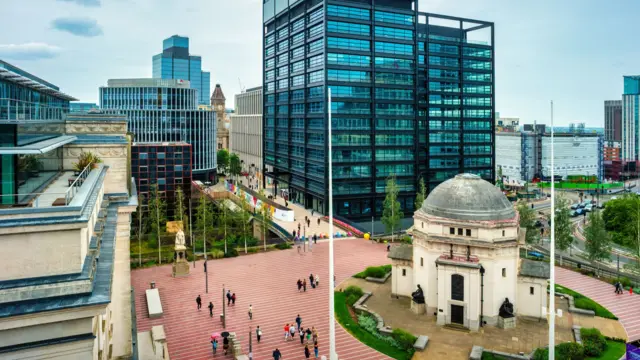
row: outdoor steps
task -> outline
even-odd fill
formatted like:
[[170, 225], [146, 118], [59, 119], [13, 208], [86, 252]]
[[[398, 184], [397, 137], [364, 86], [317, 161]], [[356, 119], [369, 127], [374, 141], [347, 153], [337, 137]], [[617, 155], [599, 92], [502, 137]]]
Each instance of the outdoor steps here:
[[455, 324], [448, 324], [444, 325], [444, 328], [451, 330], [468, 333], [471, 331], [469, 329], [461, 325]]

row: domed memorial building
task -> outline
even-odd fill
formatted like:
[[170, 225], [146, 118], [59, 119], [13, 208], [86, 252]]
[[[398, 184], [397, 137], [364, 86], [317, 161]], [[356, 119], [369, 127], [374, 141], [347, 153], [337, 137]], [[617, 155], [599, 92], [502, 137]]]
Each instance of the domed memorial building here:
[[520, 258], [520, 247], [524, 245], [525, 229], [519, 228], [519, 217], [513, 206], [499, 189], [476, 175], [461, 174], [442, 183], [431, 192], [421, 208], [414, 213], [413, 245], [401, 245], [392, 247], [388, 257], [392, 259], [392, 294], [412, 297], [411, 308], [417, 314], [436, 315], [438, 325], [450, 325], [464, 327], [474, 331], [485, 325], [492, 325], [507, 328], [515, 327], [517, 316], [544, 318], [547, 304], [547, 280], [549, 276], [549, 264]]

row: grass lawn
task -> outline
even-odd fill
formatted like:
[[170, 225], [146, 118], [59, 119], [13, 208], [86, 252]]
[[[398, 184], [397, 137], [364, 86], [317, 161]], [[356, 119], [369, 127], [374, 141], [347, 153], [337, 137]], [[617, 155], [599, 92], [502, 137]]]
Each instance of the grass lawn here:
[[563, 293], [574, 297], [574, 304], [576, 308], [584, 309], [589, 310], [593, 310], [596, 316], [615, 320], [619, 319], [608, 310], [601, 305], [593, 300], [583, 295], [572, 290], [556, 284], [556, 292]]
[[380, 266], [376, 266], [368, 267], [363, 271], [352, 276], [354, 277], [363, 279], [367, 277], [382, 278], [388, 273], [392, 271], [392, 265], [384, 265]]
[[361, 342], [374, 349], [397, 360], [410, 360], [413, 354], [409, 354], [407, 351], [399, 349], [386, 342], [380, 340], [358, 325], [358, 323], [352, 318], [346, 303], [345, 295], [340, 292], [335, 292], [335, 315], [338, 322], [352, 335]]
[[618, 360], [625, 354], [626, 350], [626, 344], [622, 342], [613, 341], [611, 340], [607, 340], [607, 348], [603, 354], [600, 357], [596, 358], [591, 357], [587, 357], [586, 360]]
[[504, 360], [505, 358], [498, 356], [495, 355], [491, 353], [486, 353], [486, 352], [482, 354], [482, 360]]

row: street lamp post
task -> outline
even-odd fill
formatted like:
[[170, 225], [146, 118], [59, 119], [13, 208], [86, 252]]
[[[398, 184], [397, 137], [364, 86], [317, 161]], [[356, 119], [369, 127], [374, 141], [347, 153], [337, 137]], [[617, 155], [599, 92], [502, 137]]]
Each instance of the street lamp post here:
[[[329, 281], [333, 281], [334, 277], [334, 246], [333, 211], [333, 202], [332, 197], [333, 195], [332, 166], [332, 109], [331, 88], [328, 87], [328, 142], [328, 177], [329, 187], [328, 191], [329, 219]], [[334, 286], [328, 286], [329, 292], [329, 350], [329, 360], [338, 360], [336, 352], [335, 331]]]
[[222, 292], [222, 306], [223, 310], [222, 317], [223, 329], [227, 330], [226, 329], [226, 311], [225, 292], [225, 288], [223, 283]]
[[[550, 267], [550, 285], [549, 308], [549, 330], [548, 334], [549, 338], [549, 349], [553, 349], [549, 353], [549, 360], [555, 360], [555, 333], [555, 229], [555, 221], [551, 221], [550, 228], [551, 233], [550, 238], [550, 258], [551, 262]], [[551, 145], [550, 149], [551, 175], [551, 219], [554, 220], [555, 214], [555, 173], [554, 168], [555, 164], [554, 157], [554, 136], [553, 105], [553, 101], [551, 101]]]

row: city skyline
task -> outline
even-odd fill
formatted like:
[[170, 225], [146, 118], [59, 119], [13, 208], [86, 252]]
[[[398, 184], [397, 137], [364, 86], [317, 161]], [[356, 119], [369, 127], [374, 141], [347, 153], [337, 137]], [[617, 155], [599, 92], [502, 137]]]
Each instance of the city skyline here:
[[[98, 102], [98, 88], [110, 78], [129, 78], [152, 77], [149, 55], [157, 53], [158, 43], [169, 36], [177, 34], [190, 37], [192, 53], [203, 57], [202, 67], [211, 71], [211, 89], [219, 82], [228, 94], [239, 93], [241, 89], [261, 85], [261, 0], [244, 0], [229, 2], [191, 1], [185, 4], [164, 1], [158, 6], [133, 0], [93, 1], [38, 0], [38, 6], [27, 9], [17, 1], [11, 1], [3, 7], [9, 20], [0, 25], [0, 58], [53, 81], [85, 102]], [[637, 58], [640, 52], [623, 39], [632, 32], [633, 14], [640, 10], [640, 3], [627, 0], [611, 4], [604, 4], [591, 0], [584, 2], [573, 0], [557, 4], [547, 0], [534, 4], [513, 4], [507, 1], [483, 2], [464, 0], [450, 2], [421, 0], [419, 10], [433, 13], [452, 14], [466, 18], [479, 18], [496, 23], [496, 110], [503, 116], [519, 117], [522, 123], [549, 123], [549, 99], [555, 102], [555, 123], [560, 126], [582, 121], [589, 127], [602, 127], [604, 123], [603, 101], [620, 99], [623, 88], [622, 76], [640, 73], [628, 59]], [[26, 16], [33, 20], [31, 26], [20, 20]], [[232, 96], [227, 106], [234, 106]]]

